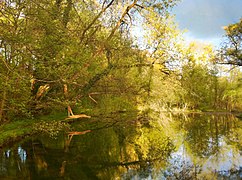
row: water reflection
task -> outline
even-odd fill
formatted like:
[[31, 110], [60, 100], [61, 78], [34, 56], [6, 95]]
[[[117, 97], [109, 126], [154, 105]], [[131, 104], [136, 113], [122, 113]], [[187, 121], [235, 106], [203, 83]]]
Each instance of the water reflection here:
[[178, 150], [172, 154], [169, 163], [170, 164], [166, 169], [166, 173], [171, 177], [180, 177], [204, 179], [216, 179], [219, 177], [226, 177], [240, 179], [242, 175], [241, 166], [242, 168], [241, 144], [242, 140], [241, 125], [241, 121], [237, 119], [231, 114], [224, 115], [220, 114], [214, 115], [204, 115], [194, 114], [187, 117], [181, 117], [181, 115], [177, 118], [170, 124], [177, 133], [180, 134], [180, 139], [176, 139], [176, 146]]
[[19, 146], [18, 149], [18, 154], [22, 163], [25, 163], [27, 156], [27, 154], [25, 150], [21, 148], [23, 147]]
[[242, 121], [237, 119], [232, 115], [216, 114], [191, 114], [187, 115], [181, 114], [174, 115], [166, 114], [150, 114], [149, 118], [125, 117], [127, 118], [107, 119], [101, 118], [78, 122], [73, 124], [73, 133], [62, 133], [57, 139], [52, 139], [45, 135], [40, 136], [25, 140], [12, 147], [2, 150], [0, 162], [0, 179], [41, 179], [48, 178], [81, 179], [197, 179], [210, 179], [225, 178], [238, 179], [242, 178]]

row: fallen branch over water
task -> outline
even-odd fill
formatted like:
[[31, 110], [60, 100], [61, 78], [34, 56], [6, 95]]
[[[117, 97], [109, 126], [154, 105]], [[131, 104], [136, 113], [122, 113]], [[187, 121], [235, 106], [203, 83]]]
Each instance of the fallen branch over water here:
[[78, 132], [80, 131], [68, 132], [68, 145], [69, 145], [71, 141], [73, 136], [76, 135], [81, 135], [85, 134], [89, 132], [91, 132], [91, 130], [85, 130], [87, 131]]
[[91, 130], [87, 130], [80, 132], [78, 131], [68, 132], [68, 138], [65, 143], [66, 148], [65, 146], [65, 152], [67, 152], [69, 148], [69, 146], [74, 135], [81, 135], [85, 134], [89, 132], [91, 132]]
[[85, 130], [87, 131], [78, 132], [80, 131], [68, 132], [68, 137], [72, 136], [71, 137], [74, 135], [81, 135], [85, 134], [89, 132], [91, 132], [91, 130]]
[[66, 118], [64, 119], [67, 120], [72, 119], [85, 118], [90, 118], [92, 117], [85, 114], [80, 114], [78, 115], [73, 115]]

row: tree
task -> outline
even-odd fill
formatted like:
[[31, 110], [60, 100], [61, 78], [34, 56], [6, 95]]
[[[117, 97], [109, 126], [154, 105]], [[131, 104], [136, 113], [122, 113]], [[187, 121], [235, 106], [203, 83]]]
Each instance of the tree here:
[[[135, 68], [143, 71], [141, 67], [147, 67], [151, 65], [151, 61], [147, 59], [143, 51], [138, 48], [133, 46], [133, 41], [129, 29], [136, 20], [140, 17], [146, 17], [151, 11], [154, 18], [161, 19], [165, 19], [168, 15], [168, 9], [173, 6], [176, 2], [175, 0], [158, 0], [148, 1], [144, 0], [126, 1], [101, 1], [91, 0], [87, 1], [65, 0], [37, 1], [38, 0], [6, 0], [1, 3], [0, 16], [1, 32], [4, 32], [0, 35], [1, 81], [1, 102], [0, 118], [8, 116], [9, 109], [13, 109], [12, 113], [16, 115], [20, 110], [29, 113], [47, 113], [54, 108], [58, 109], [81, 102], [81, 97], [89, 96], [94, 91], [109, 93], [116, 92], [137, 93], [143, 86], [142, 81], [139, 82], [136, 77], [139, 73]], [[14, 89], [18, 89], [18, 94], [14, 95]], [[165, 29], [161, 34], [166, 34]], [[103, 86], [104, 81], [107, 85]], [[121, 89], [127, 87], [125, 90]]]
[[[233, 66], [234, 67], [242, 66], [242, 17], [239, 22], [224, 27], [226, 34], [225, 33], [225, 38], [226, 38], [218, 54], [218, 58], [219, 64], [228, 64]], [[222, 97], [223, 105], [226, 110], [236, 110], [240, 109], [241, 104], [237, 102], [240, 98], [241, 84], [240, 73], [236, 69], [234, 70], [230, 68], [230, 73], [228, 77], [227, 78], [223, 78], [220, 84], [223, 86], [223, 93]], [[236, 76], [234, 76], [235, 71], [236, 72]]]
[[226, 39], [221, 49], [219, 54], [221, 57], [219, 58], [222, 63], [225, 64], [229, 64], [238, 66], [242, 66], [242, 19], [241, 17], [240, 21], [234, 24], [230, 24], [230, 25], [225, 27], [226, 35], [225, 34]]
[[216, 70], [214, 70], [212, 61], [214, 58], [214, 54], [211, 47], [203, 44], [195, 43], [191, 43], [184, 51], [184, 53], [181, 77], [181, 85], [184, 90], [184, 99], [186, 104], [192, 109], [202, 109], [215, 108], [217, 93], [217, 83]]
[[230, 73], [228, 77], [221, 77], [219, 80], [219, 87], [218, 92], [219, 100], [218, 102], [221, 109], [225, 109], [228, 111], [241, 111], [242, 104], [241, 103], [242, 95], [241, 86], [242, 88], [241, 79], [242, 75], [239, 69], [238, 68], [230, 71]]
[[28, 41], [28, 38], [26, 38], [23, 24], [26, 22], [22, 16], [23, 7], [21, 3], [15, 3], [11, 1], [5, 1], [0, 3], [0, 29], [1, 33], [0, 38], [0, 104], [0, 122], [7, 118], [11, 118], [17, 115], [20, 117], [24, 115], [30, 116], [29, 111], [29, 105], [31, 93], [30, 85], [31, 73], [29, 67], [29, 61], [30, 55], [27, 50], [25, 45]]

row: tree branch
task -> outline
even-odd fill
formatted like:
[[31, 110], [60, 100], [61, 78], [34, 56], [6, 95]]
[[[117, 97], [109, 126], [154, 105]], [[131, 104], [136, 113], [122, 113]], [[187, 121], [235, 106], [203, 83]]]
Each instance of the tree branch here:
[[81, 43], [82, 42], [86, 33], [93, 25], [104, 12], [113, 4], [114, 0], [112, 0], [106, 7], [101, 10], [98, 14], [88, 26], [84, 29], [80, 39]]
[[120, 26], [122, 22], [123, 22], [125, 17], [129, 12], [136, 4], [138, 1], [139, 0], [134, 0], [134, 2], [128, 6], [127, 7], [123, 13], [121, 17], [114, 28], [112, 30], [110, 34], [106, 40], [107, 41], [111, 40], [111, 39], [116, 31]]

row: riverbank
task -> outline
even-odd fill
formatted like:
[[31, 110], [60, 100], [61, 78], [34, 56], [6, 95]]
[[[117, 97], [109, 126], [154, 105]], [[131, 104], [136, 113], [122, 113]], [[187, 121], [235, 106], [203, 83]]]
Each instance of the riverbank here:
[[[53, 114], [48, 115], [44, 116], [41, 116], [35, 119], [23, 119], [2, 124], [0, 127], [0, 148], [4, 147], [7, 144], [11, 144], [26, 137], [31, 136], [37, 133], [36, 129], [34, 128], [38, 123], [43, 122], [63, 121], [70, 122], [70, 124], [73, 120], [72, 119], [68, 120], [66, 120], [67, 116], [66, 117], [66, 113], [55, 113]], [[175, 113], [174, 114], [180, 113], [193, 114], [193, 113], [198, 114], [229, 114], [232, 112], [218, 111], [208, 111], [204, 112], [200, 111], [187, 111], [183, 112], [179, 111], [175, 111], [171, 113]], [[233, 113], [237, 118], [242, 119], [242, 114], [237, 112]], [[99, 113], [98, 115], [96, 114], [97, 115], [92, 114], [92, 118], [93, 117], [103, 116], [104, 115]], [[105, 116], [111, 116], [115, 114], [114, 112], [113, 112], [108, 115], [109, 114], [105, 114]], [[115, 113], [122, 113], [119, 111]]]
[[[65, 125], [62, 123], [65, 122], [69, 124], [73, 123], [75, 120], [80, 118], [84, 119], [88, 119], [91, 117], [95, 118], [98, 117], [110, 117], [117, 116], [114, 114], [121, 113], [126, 113], [126, 111], [118, 111], [114, 112], [102, 113], [99, 111], [93, 111], [92, 113], [87, 109], [81, 113], [82, 114], [76, 115], [73, 118], [67, 117], [66, 112], [62, 113], [54, 113], [49, 115], [41, 116], [38, 117], [34, 119], [24, 119], [16, 120], [9, 122], [5, 122], [4, 124], [0, 125], [0, 148], [2, 148], [6, 145], [8, 144], [8, 145], [20, 140], [26, 137], [31, 136], [35, 134], [40, 132], [42, 127], [43, 132], [49, 131], [51, 134], [54, 130], [55, 129], [60, 130], [61, 128], [65, 128]], [[52, 127], [55, 126], [55, 125], [60, 127]], [[90, 115], [92, 116], [87, 116], [86, 114]], [[79, 118], [75, 118], [76, 116]], [[48, 129], [49, 127], [49, 130], [45, 130]], [[84, 112], [85, 114], [82, 113]]]
[[39, 123], [40, 121], [49, 122], [54, 120], [57, 121], [61, 121], [65, 119], [66, 118], [66, 114], [60, 113], [53, 114], [46, 116], [41, 116], [35, 119], [22, 119], [10, 122], [7, 122], [1, 125], [0, 128], [0, 148], [1, 148], [6, 144], [10, 144], [19, 140], [20, 140], [25, 137], [30, 136], [36, 133], [36, 132], [33, 128], [35, 124]]
[[[148, 114], [134, 114], [134, 116], [130, 116], [132, 112], [122, 113], [117, 111], [117, 113], [98, 115], [89, 119], [72, 119], [71, 121], [63, 120], [66, 124], [71, 126], [72, 133], [68, 131], [53, 138], [45, 134], [35, 134], [5, 146], [1, 151], [1, 158], [2, 166], [0, 179], [13, 179], [16, 177], [19, 179], [58, 179], [62, 178], [67, 179], [113, 179], [121, 177], [128, 179], [138, 177], [141, 179], [145, 177], [141, 173], [147, 173], [152, 167], [152, 171], [149, 176], [155, 178], [161, 179], [161, 177], [172, 177], [193, 179], [195, 177], [202, 179], [209, 177], [220, 178], [239, 178], [240, 172], [240, 161], [241, 155], [238, 153], [241, 148], [242, 122], [236, 118], [233, 114], [210, 113], [172, 114], [163, 114], [152, 112]], [[58, 124], [64, 122], [59, 122], [53, 121], [53, 123], [44, 121], [42, 125], [50, 123], [51, 129], [56, 129]], [[202, 170], [194, 175], [194, 167]], [[223, 168], [226, 163], [231, 164], [228, 168]], [[231, 162], [231, 153], [234, 158]], [[133, 174], [129, 174], [131, 169]], [[213, 164], [212, 167], [207, 164]], [[164, 176], [158, 175], [163, 173]]]

